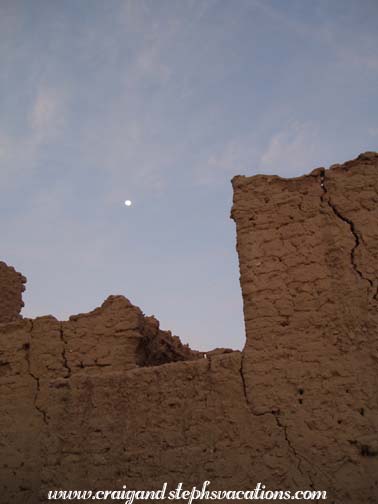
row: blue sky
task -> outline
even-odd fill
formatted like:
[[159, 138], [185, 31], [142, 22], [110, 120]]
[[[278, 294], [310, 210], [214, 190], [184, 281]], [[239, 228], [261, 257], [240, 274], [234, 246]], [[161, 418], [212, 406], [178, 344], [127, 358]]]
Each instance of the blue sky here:
[[[241, 348], [245, 340], [234, 223], [229, 218], [232, 200], [231, 177], [238, 174], [269, 173], [289, 177], [353, 158], [365, 150], [378, 150], [378, 3], [374, 0], [277, 0], [137, 0], [133, 1], [105, 0], [0, 0], [0, 206], [1, 258], [28, 276], [24, 316], [52, 314], [61, 319], [96, 308], [109, 294], [123, 294], [148, 315], [155, 314], [164, 329], [169, 329], [195, 348], [206, 349], [218, 346]], [[133, 205], [127, 209], [123, 200], [131, 198]]]

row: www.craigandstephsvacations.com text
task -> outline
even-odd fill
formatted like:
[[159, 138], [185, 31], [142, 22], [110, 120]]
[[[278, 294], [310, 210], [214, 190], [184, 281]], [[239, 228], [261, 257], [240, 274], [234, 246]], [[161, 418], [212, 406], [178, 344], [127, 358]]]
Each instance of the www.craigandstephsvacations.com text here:
[[265, 485], [259, 482], [254, 489], [244, 490], [210, 490], [211, 481], [205, 481], [200, 488], [193, 486], [192, 488], [185, 490], [181, 481], [174, 490], [168, 490], [168, 485], [165, 481], [161, 489], [155, 490], [129, 490], [125, 484], [121, 490], [49, 490], [47, 500], [96, 500], [121, 501], [125, 504], [131, 504], [135, 501], [144, 500], [183, 500], [190, 504], [196, 500], [298, 500], [315, 501], [327, 499], [327, 492], [323, 490], [299, 490], [295, 491], [285, 490], [267, 490]]

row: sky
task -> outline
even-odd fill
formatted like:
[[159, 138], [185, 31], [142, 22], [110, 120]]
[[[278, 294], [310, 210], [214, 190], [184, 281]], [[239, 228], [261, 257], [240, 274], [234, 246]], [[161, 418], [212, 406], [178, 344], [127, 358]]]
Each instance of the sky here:
[[[378, 2], [374, 0], [100, 0], [0, 0], [0, 258], [28, 277], [23, 315], [29, 317], [51, 314], [64, 321], [70, 315], [95, 309], [109, 294], [123, 294], [147, 315], [156, 315], [163, 330], [170, 330], [195, 349], [205, 350], [217, 347], [243, 348], [245, 338], [235, 228], [230, 216], [232, 189], [230, 181], [234, 175], [275, 174], [285, 177], [299, 176], [315, 168], [354, 159], [361, 152], [378, 149]], [[123, 205], [126, 199], [133, 201], [130, 207]]]

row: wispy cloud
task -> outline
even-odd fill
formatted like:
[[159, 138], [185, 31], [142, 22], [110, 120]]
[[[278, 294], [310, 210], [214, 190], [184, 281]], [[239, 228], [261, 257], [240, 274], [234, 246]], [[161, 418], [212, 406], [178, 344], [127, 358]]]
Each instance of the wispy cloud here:
[[55, 136], [63, 126], [64, 122], [64, 110], [62, 93], [54, 89], [47, 87], [42, 87], [39, 91], [32, 105], [30, 113], [30, 134], [34, 143], [40, 144]]
[[64, 102], [62, 92], [47, 87], [43, 87], [38, 91], [33, 100], [29, 105], [29, 111], [23, 111], [23, 115], [29, 118], [24, 128], [18, 133], [10, 134], [6, 129], [4, 124], [0, 130], [0, 169], [3, 176], [14, 177], [21, 173], [26, 173], [32, 171], [42, 153], [44, 146], [55, 140], [62, 131], [64, 123]]
[[258, 152], [255, 142], [252, 135], [247, 135], [232, 139], [220, 146], [199, 162], [194, 168], [194, 178], [197, 184], [210, 186], [221, 183], [237, 174], [249, 173], [254, 165]]
[[[321, 22], [314, 23], [310, 18], [303, 19], [303, 10], [294, 8], [289, 11], [283, 3], [273, 4], [268, 1], [252, 0], [248, 6], [256, 8], [279, 27], [289, 30], [304, 40], [305, 44], [312, 40], [320, 49], [325, 48], [336, 59], [339, 64], [349, 67], [353, 66], [370, 70], [378, 70], [378, 56], [377, 52], [378, 36], [377, 32], [372, 33], [362, 29], [365, 23], [359, 25], [358, 17], [364, 14], [364, 10], [359, 8], [359, 3], [345, 3], [342, 15], [323, 17]], [[374, 20], [378, 12], [377, 4], [372, 3], [370, 7], [371, 16]]]
[[293, 174], [307, 170], [311, 167], [314, 160], [319, 153], [320, 138], [318, 130], [316, 126], [310, 122], [292, 122], [272, 136], [267, 147], [260, 157], [259, 166], [264, 172], [279, 173], [284, 171]]

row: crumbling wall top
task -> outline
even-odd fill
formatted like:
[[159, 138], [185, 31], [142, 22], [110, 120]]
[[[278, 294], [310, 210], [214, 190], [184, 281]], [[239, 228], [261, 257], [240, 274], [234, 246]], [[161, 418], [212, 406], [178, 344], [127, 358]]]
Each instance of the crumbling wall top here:
[[20, 318], [20, 312], [24, 304], [22, 300], [22, 293], [25, 289], [26, 278], [4, 262], [0, 261], [0, 323], [7, 323], [12, 322]]

